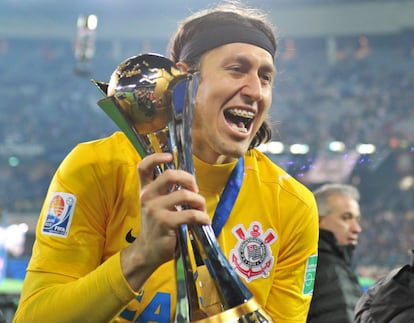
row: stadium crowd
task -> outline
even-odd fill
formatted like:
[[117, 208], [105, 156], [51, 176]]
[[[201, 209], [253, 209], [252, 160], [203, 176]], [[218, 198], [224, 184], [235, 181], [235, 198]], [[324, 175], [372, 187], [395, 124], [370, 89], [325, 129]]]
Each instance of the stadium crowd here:
[[[82, 75], [75, 73], [75, 61], [72, 42], [62, 40], [45, 40], [1, 39], [0, 44], [0, 158], [0, 210], [10, 212], [31, 212], [36, 216], [44, 197], [45, 191], [57, 165], [70, 149], [78, 142], [103, 137], [117, 128], [96, 103], [102, 97], [89, 79], [107, 81], [115, 67], [127, 57], [143, 52], [165, 53], [165, 44], [161, 42], [138, 44], [103, 41], [97, 43], [96, 54], [91, 63], [89, 72]], [[405, 172], [414, 175], [414, 130], [414, 91], [414, 59], [405, 43], [385, 37], [361, 49], [357, 38], [344, 40], [333, 55], [327, 53], [324, 40], [281, 41], [281, 53], [278, 58], [278, 75], [275, 87], [272, 121], [275, 126], [274, 138], [287, 144], [306, 143], [315, 151], [323, 149], [328, 141], [341, 140], [351, 149], [361, 142], [368, 142], [391, 150], [395, 148], [406, 150], [410, 160]], [[381, 184], [385, 190], [362, 201], [361, 207], [363, 212], [361, 240], [356, 253], [356, 262], [361, 275], [375, 276], [389, 268], [409, 262], [409, 249], [414, 248], [414, 215], [413, 186], [408, 191], [401, 191], [395, 183], [389, 184], [384, 180]], [[383, 177], [382, 173], [377, 172], [374, 176]], [[369, 190], [364, 190], [361, 194], [370, 194]], [[398, 143], [409, 143], [401, 148]]]

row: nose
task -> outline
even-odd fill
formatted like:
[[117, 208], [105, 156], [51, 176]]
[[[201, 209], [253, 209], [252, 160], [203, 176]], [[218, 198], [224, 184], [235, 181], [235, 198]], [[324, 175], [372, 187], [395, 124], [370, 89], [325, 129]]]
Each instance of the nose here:
[[253, 74], [249, 74], [245, 79], [245, 82], [241, 90], [241, 94], [244, 98], [248, 100], [248, 103], [251, 103], [261, 101], [263, 98], [263, 91], [261, 79], [258, 75]]
[[360, 233], [362, 232], [362, 228], [358, 219], [353, 219], [352, 226], [352, 231], [355, 233]]

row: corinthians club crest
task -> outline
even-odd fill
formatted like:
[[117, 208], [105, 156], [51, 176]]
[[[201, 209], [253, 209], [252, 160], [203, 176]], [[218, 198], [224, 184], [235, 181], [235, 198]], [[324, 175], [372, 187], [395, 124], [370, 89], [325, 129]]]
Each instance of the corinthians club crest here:
[[238, 240], [238, 242], [234, 249], [231, 250], [230, 255], [230, 261], [233, 266], [241, 276], [245, 277], [248, 282], [261, 277], [265, 278], [268, 277], [270, 270], [275, 262], [270, 247], [277, 239], [277, 234], [272, 229], [268, 229], [265, 233], [263, 233], [261, 224], [253, 221], [247, 231], [242, 225], [237, 226], [232, 230]]

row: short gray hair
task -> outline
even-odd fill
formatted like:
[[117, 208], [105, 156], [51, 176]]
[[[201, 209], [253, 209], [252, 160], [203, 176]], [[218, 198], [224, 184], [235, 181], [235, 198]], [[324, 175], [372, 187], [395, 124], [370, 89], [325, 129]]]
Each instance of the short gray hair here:
[[360, 194], [358, 190], [355, 186], [344, 184], [333, 183], [329, 183], [322, 186], [316, 189], [313, 193], [315, 197], [317, 203], [319, 216], [326, 216], [330, 211], [328, 205], [327, 200], [331, 195], [338, 194], [348, 196], [358, 202], [359, 202], [360, 198]]

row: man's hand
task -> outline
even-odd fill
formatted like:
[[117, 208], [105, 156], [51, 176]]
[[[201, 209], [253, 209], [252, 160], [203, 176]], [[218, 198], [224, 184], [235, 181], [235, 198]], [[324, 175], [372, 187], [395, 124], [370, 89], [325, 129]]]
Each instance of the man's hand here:
[[[172, 155], [167, 153], [157, 153], [148, 156], [142, 160], [138, 167], [140, 186], [141, 226], [141, 230], [135, 241], [125, 249], [121, 251], [121, 264], [124, 275], [134, 290], [138, 290], [149, 276], [162, 264], [172, 259], [174, 255], [176, 246], [176, 233], [182, 224], [210, 224], [210, 219], [206, 211], [205, 199], [198, 192], [198, 188], [194, 176], [182, 170], [167, 170], [154, 179], [154, 169], [157, 165], [172, 162]], [[171, 189], [178, 186], [182, 189], [177, 190]], [[181, 209], [182, 204], [190, 207]]]

